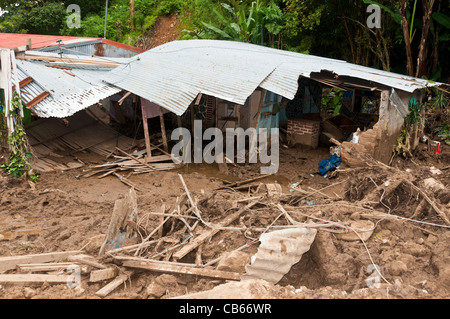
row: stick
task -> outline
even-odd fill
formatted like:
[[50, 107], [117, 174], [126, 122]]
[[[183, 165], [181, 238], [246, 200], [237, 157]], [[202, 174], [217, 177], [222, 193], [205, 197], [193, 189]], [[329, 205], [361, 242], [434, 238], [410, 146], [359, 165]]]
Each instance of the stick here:
[[220, 231], [219, 227], [225, 227], [232, 223], [235, 220], [240, 217], [243, 212], [257, 204], [257, 202], [253, 202], [242, 208], [233, 214], [229, 215], [219, 224], [214, 228], [206, 231], [201, 234], [188, 244], [179, 251], [174, 254], [173, 257], [175, 260], [183, 258], [186, 255], [193, 250]]
[[197, 217], [201, 219], [201, 216], [199, 211], [197, 207], [192, 199], [192, 198], [187, 187], [181, 174], [178, 174], [185, 190], [192, 207], [194, 207], [194, 212], [197, 216]]
[[134, 255], [134, 256], [138, 256], [138, 255], [146, 242], [162, 227], [167, 222], [170, 217], [166, 217], [163, 222], [158, 225], [143, 241], [139, 246]]
[[223, 187], [216, 189], [219, 190], [225, 188], [232, 188], [243, 185], [249, 183], [259, 180], [260, 180], [269, 176], [272, 176], [270, 175], [264, 175], [254, 178], [243, 181], [237, 182], [234, 183], [226, 186], [227, 187]]
[[410, 185], [413, 189], [420, 193], [424, 198], [432, 207], [447, 224], [450, 225], [450, 221], [444, 212], [442, 212], [430, 198], [421, 190], [411, 182], [407, 180], [402, 180], [405, 182]]

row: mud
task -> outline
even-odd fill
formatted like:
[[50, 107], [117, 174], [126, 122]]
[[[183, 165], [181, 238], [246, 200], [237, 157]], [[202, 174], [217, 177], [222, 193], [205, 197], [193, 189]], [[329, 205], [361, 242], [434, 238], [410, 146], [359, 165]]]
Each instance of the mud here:
[[[284, 196], [278, 201], [293, 209], [289, 212], [296, 221], [323, 219], [345, 225], [357, 220], [370, 220], [376, 225], [368, 241], [347, 241], [330, 232], [320, 230], [310, 249], [276, 285], [258, 281], [250, 283], [234, 282], [197, 276], [157, 273], [143, 270], [136, 271], [126, 283], [105, 298], [130, 299], [165, 299], [203, 292], [216, 297], [294, 299], [343, 299], [402, 298], [433, 299], [450, 297], [450, 234], [445, 222], [427, 203], [421, 203], [423, 197], [401, 180], [405, 178], [424, 189], [422, 182], [430, 177], [445, 187], [438, 192], [426, 191], [442, 211], [450, 217], [448, 189], [450, 170], [443, 168], [448, 167], [450, 150], [445, 144], [440, 155], [427, 154], [426, 149], [419, 149], [413, 161], [396, 159], [393, 164], [397, 169], [395, 173], [375, 168], [352, 168], [343, 163], [334, 179], [324, 178], [318, 174], [318, 163], [329, 156], [329, 149], [304, 150], [300, 148], [281, 148], [280, 172], [260, 183], [280, 183]], [[0, 256], [8, 256], [83, 249], [89, 254], [96, 256], [109, 224], [115, 201], [124, 197], [129, 188], [112, 175], [104, 178], [77, 178], [86, 167], [62, 172], [43, 173], [33, 190], [25, 179], [13, 179], [0, 172]], [[184, 191], [178, 174], [182, 174], [192, 196], [198, 200], [199, 207], [209, 222], [217, 223], [227, 216], [234, 201], [254, 195], [253, 190], [231, 190], [213, 193], [214, 189], [224, 186], [224, 180], [231, 182], [259, 176], [259, 165], [228, 165], [230, 174], [221, 174], [216, 166], [195, 164], [174, 171], [160, 172], [131, 176], [130, 180], [143, 191], [137, 193], [139, 216], [160, 211], [163, 204], [170, 208]], [[243, 266], [257, 250], [259, 233], [251, 230], [247, 232], [224, 230], [219, 232], [203, 245], [201, 257], [204, 264], [247, 244], [253, 243], [219, 267], [242, 272]], [[50, 285], [46, 283], [36, 286], [3, 284], [0, 289], [0, 299], [97, 299], [95, 293], [108, 282], [90, 283], [87, 277], [83, 277], [81, 288], [71, 289], [66, 285]], [[232, 227], [268, 227], [281, 212], [261, 205], [234, 222]], [[311, 192], [335, 185], [307, 198], [307, 202], [299, 200], [304, 194], [292, 189], [292, 183], [299, 183], [304, 191]], [[87, 164], [100, 164], [104, 160], [88, 153], [77, 156]], [[162, 235], [179, 235], [182, 224], [167, 224]], [[160, 216], [146, 216], [145, 227], [149, 230], [154, 229], [160, 221]], [[195, 262], [196, 253], [192, 252], [179, 262]], [[204, 229], [200, 224], [194, 231], [199, 235]], [[441, 170], [438, 175], [430, 170], [431, 166]], [[392, 215], [415, 220], [393, 219]], [[174, 244], [166, 242], [159, 251]], [[373, 265], [379, 268], [380, 277]], [[376, 215], [377, 211], [386, 215]]]

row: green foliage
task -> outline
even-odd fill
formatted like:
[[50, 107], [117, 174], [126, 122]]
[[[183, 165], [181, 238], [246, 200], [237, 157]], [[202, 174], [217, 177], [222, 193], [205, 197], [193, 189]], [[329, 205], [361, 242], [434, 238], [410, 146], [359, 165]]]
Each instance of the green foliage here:
[[291, 38], [296, 36], [306, 31], [310, 31], [320, 24], [322, 15], [326, 9], [326, 4], [313, 0], [282, 0], [285, 5], [285, 16], [286, 22], [287, 36]]
[[220, 39], [245, 42], [257, 44], [265, 44], [271, 46], [275, 46], [275, 36], [279, 35], [285, 27], [285, 19], [284, 14], [278, 5], [273, 1], [270, 2], [257, 0], [250, 3], [244, 2], [230, 4], [228, 3], [220, 3], [219, 5], [210, 7], [211, 16], [209, 12], [204, 12], [206, 19], [199, 19], [199, 15], [190, 16], [186, 16], [184, 20], [187, 26], [183, 32], [183, 38], [188, 38]]
[[414, 97], [413, 96], [410, 100], [409, 105], [409, 112], [405, 119], [404, 123], [405, 127], [408, 131], [412, 126], [416, 125], [420, 122], [421, 118], [422, 106], [416, 101]]
[[338, 115], [340, 114], [340, 110], [342, 106], [343, 96], [343, 91], [339, 89], [333, 89], [335, 88], [332, 89], [324, 90], [322, 97], [322, 111], [325, 111], [330, 114], [334, 116]]
[[[29, 162], [33, 157], [29, 150], [26, 138], [26, 134], [23, 128], [21, 123], [17, 123], [13, 133], [9, 135], [7, 141], [11, 148], [11, 153], [8, 160], [0, 166], [0, 168], [4, 169], [7, 174], [15, 178], [18, 178], [32, 170], [32, 168]], [[11, 103], [12, 107], [12, 112], [17, 115], [23, 107], [23, 105], [20, 100], [20, 97], [15, 93]], [[36, 183], [38, 179], [38, 175], [34, 173], [29, 174], [31, 179]]]

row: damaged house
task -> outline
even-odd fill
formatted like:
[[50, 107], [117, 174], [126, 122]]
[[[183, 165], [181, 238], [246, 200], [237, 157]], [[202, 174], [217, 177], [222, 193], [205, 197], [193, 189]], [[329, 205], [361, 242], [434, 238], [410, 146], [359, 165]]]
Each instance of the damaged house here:
[[[167, 156], [169, 152], [166, 127], [192, 126], [194, 119], [202, 120], [203, 128], [217, 127], [223, 130], [227, 128], [280, 128], [287, 142], [313, 148], [323, 145], [330, 145], [330, 139], [346, 143], [359, 128], [360, 132], [358, 150], [368, 153], [381, 162], [388, 163], [394, 146], [408, 112], [408, 105], [412, 98], [421, 102], [425, 88], [443, 84], [351, 64], [343, 61], [279, 50], [241, 42], [205, 40], [174, 41], [141, 53], [121, 45], [116, 51], [107, 48], [115, 44], [96, 39], [69, 39], [62, 42], [44, 43], [41, 49], [27, 42], [27, 48], [32, 50], [15, 54], [17, 66], [11, 74], [12, 90], [18, 85], [21, 96], [27, 107], [25, 118], [29, 117], [27, 131], [32, 146], [40, 158], [65, 150], [70, 154], [89, 149], [107, 157], [116, 151], [116, 147], [126, 150], [147, 146], [140, 155], [159, 149]], [[339, 115], [331, 116], [322, 110], [324, 92], [334, 88], [343, 92]], [[125, 124], [130, 121], [134, 122], [134, 130], [144, 129], [145, 142], [119, 133], [111, 127], [111, 123]], [[161, 123], [162, 144], [151, 144], [148, 131], [149, 119], [156, 119]], [[43, 171], [57, 165], [50, 160], [45, 160], [37, 167]], [[136, 118], [144, 119], [142, 126], [136, 124]], [[167, 112], [174, 120], [168, 123], [168, 119]], [[3, 80], [1, 89], [8, 89]], [[70, 163], [74, 168], [78, 163]], [[127, 49], [131, 54], [123, 53]]]

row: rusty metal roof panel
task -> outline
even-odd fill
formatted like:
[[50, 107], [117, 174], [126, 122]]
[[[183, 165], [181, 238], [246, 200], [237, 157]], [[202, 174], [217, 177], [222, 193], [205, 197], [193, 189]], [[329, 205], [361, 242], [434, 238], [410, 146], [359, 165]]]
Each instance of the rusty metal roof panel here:
[[440, 85], [442, 83], [430, 83], [424, 80], [352, 64], [344, 61], [279, 50], [241, 42], [213, 40], [186, 40], [167, 43], [134, 57], [131, 62], [112, 71], [105, 77], [106, 81], [160, 105], [180, 116], [200, 92], [243, 105], [248, 96], [259, 86], [290, 99], [297, 93], [299, 76], [311, 77], [311, 73], [328, 71], [340, 76], [347, 76], [370, 81], [409, 92], [429, 86]]

